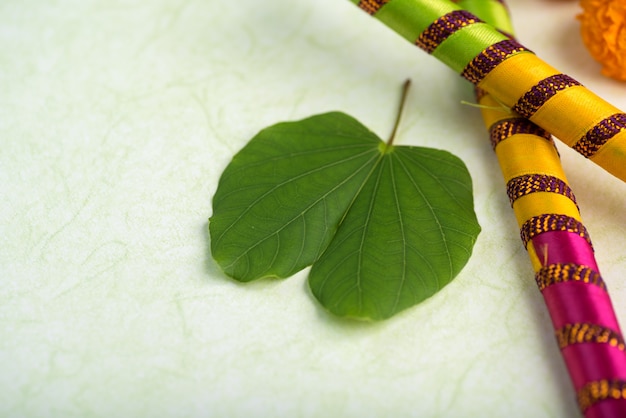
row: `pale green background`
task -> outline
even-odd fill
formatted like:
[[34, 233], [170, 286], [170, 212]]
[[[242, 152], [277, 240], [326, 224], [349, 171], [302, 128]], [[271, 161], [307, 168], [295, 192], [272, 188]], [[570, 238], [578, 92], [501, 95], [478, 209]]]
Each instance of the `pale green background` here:
[[[521, 245], [499, 171], [476, 109], [459, 103], [472, 100], [471, 88], [458, 76], [344, 0], [187, 0], [2, 0], [0, 10], [0, 417], [576, 417], [576, 406], [527, 257]], [[317, 306], [305, 285], [306, 271], [288, 280], [239, 285], [223, 276], [208, 254], [207, 222], [218, 177], [234, 153], [264, 126], [331, 110], [349, 112], [384, 137], [390, 130], [402, 81], [410, 77], [414, 82], [397, 142], [450, 149], [467, 163], [475, 182], [476, 211], [483, 228], [472, 259], [459, 277], [436, 297], [381, 324], [365, 324], [334, 319]], [[564, 163], [592, 237], [621, 322], [626, 324], [626, 255], [626, 186], [562, 146]], [[579, 41], [576, 1], [510, 0], [519, 39], [553, 65], [576, 78], [621, 108], [626, 110], [626, 85], [603, 78]]]

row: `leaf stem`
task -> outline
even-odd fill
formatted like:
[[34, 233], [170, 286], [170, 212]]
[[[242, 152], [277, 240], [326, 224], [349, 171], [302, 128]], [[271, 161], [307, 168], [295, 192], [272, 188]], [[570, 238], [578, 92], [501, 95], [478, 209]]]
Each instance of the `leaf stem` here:
[[407, 79], [403, 84], [402, 93], [393, 129], [386, 143], [387, 147], [392, 146], [401, 118], [403, 110], [411, 83], [411, 79]]
[[491, 110], [500, 111], [508, 114], [512, 113], [510, 108], [507, 107], [499, 102], [499, 106], [493, 106], [483, 105], [476, 103], [470, 102], [463, 100], [460, 101], [461, 104], [469, 106], [487, 110]]

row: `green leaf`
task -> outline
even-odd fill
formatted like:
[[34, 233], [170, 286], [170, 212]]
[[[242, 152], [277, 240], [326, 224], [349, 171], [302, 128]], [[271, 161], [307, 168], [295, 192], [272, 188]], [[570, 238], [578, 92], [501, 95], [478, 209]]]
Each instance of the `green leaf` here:
[[240, 281], [248, 281], [264, 277], [287, 277], [312, 264], [329, 244], [343, 216], [380, 157], [377, 147], [380, 140], [354, 119], [340, 113], [330, 113], [309, 118], [299, 122], [281, 123], [261, 131], [233, 159], [222, 175], [213, 202], [213, 215], [210, 220], [211, 249], [213, 257], [228, 275]]
[[472, 248], [480, 229], [473, 211], [470, 179], [462, 162], [450, 153], [434, 149], [411, 147], [397, 147], [385, 155], [365, 184], [327, 249], [313, 265], [309, 278], [311, 290], [321, 303], [337, 315], [361, 318], [383, 319], [420, 302], [437, 292], [457, 275], [470, 257]]
[[480, 229], [473, 208], [471, 177], [462, 161], [446, 151], [417, 147], [393, 146], [385, 143], [354, 118], [340, 112], [331, 112], [295, 122], [279, 123], [260, 132], [235, 156], [222, 175], [213, 202], [213, 214], [209, 223], [212, 256], [228, 276], [245, 282], [265, 277], [288, 277], [312, 264], [308, 282], [314, 295], [326, 309], [338, 315], [366, 319], [384, 319], [431, 296], [452, 280], [467, 262]]

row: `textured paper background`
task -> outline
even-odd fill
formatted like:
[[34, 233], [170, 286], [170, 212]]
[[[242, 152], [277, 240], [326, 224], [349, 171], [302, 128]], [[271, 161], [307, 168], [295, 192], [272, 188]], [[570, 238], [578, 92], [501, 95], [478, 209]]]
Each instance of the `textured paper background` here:
[[[2, 1], [0, 8], [0, 417], [328, 417], [576, 417], [576, 404], [508, 204], [499, 170], [476, 110], [459, 102], [472, 99], [471, 88], [451, 71], [345, 1], [110, 0]], [[473, 257], [460, 276], [436, 297], [384, 323], [366, 324], [336, 320], [317, 306], [306, 288], [306, 271], [288, 280], [238, 285], [224, 277], [208, 255], [207, 221], [218, 177], [234, 153], [264, 126], [331, 110], [349, 112], [384, 137], [391, 127], [402, 80], [410, 77], [414, 82], [397, 142], [450, 149], [466, 162], [475, 180], [476, 211], [483, 228]], [[626, 255], [626, 186], [562, 146], [563, 160], [597, 250], [597, 256], [622, 323], [626, 323]], [[579, 41], [575, 1], [509, 0], [520, 39], [536, 53], [625, 110], [626, 85], [602, 78]]]

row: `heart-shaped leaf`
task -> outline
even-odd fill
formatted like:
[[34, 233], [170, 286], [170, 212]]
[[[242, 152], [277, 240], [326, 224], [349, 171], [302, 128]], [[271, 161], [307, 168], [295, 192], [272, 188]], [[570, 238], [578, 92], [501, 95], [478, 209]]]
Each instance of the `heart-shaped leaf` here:
[[308, 282], [314, 295], [326, 309], [338, 315], [373, 320], [384, 319], [431, 296], [452, 280], [467, 262], [480, 229], [474, 212], [471, 179], [463, 161], [446, 151], [419, 147], [395, 146], [384, 142], [355, 119], [343, 113], [333, 112], [294, 122], [281, 123], [262, 130], [235, 156], [222, 175], [213, 202], [213, 213], [209, 224], [212, 255], [227, 275], [244, 282], [266, 277], [288, 277], [312, 264]]
[[462, 161], [448, 152], [434, 149], [413, 147], [395, 147], [382, 157], [358, 194], [326, 251], [314, 262], [309, 278], [310, 288], [324, 306], [338, 315], [362, 318], [383, 319], [420, 302], [435, 293], [452, 280], [467, 262], [480, 229], [474, 213], [470, 178]]

